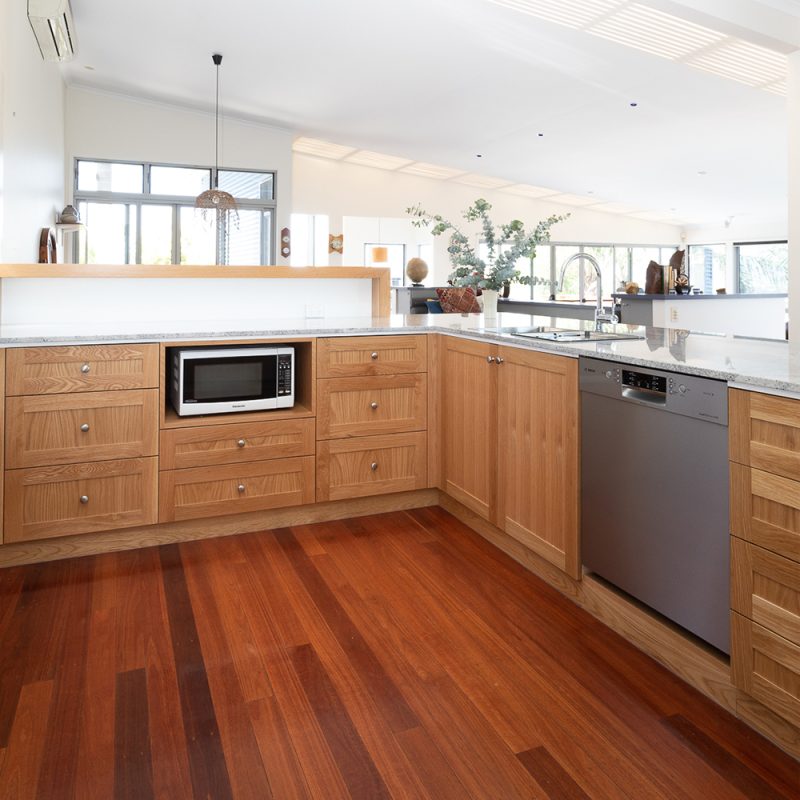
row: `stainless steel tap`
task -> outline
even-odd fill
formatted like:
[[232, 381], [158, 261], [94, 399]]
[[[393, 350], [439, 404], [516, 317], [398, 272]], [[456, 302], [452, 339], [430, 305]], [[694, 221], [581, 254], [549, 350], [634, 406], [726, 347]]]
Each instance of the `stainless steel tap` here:
[[619, 318], [613, 312], [613, 306], [611, 311], [607, 312], [603, 309], [602, 280], [602, 276], [600, 266], [596, 258], [587, 253], [579, 252], [569, 257], [564, 263], [561, 268], [558, 284], [558, 291], [563, 290], [564, 276], [567, 268], [573, 261], [586, 260], [593, 266], [597, 277], [597, 303], [595, 313], [595, 322], [598, 329], [603, 322], [615, 324], [619, 322]]

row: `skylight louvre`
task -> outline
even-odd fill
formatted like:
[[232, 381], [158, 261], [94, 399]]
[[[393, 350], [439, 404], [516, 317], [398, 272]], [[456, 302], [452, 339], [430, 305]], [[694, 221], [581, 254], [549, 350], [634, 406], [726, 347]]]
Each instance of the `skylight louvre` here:
[[400, 169], [400, 172], [417, 176], [441, 180], [446, 180], [464, 174], [464, 171], [421, 162], [416, 162]]
[[490, 189], [496, 189], [510, 185], [512, 182], [507, 180], [494, 177], [472, 173], [452, 178], [453, 182], [477, 188]]
[[349, 154], [354, 152], [356, 148], [307, 137], [300, 137], [293, 142], [293, 150], [301, 153], [338, 160]]
[[674, 60], [681, 58], [726, 38], [724, 34], [665, 13], [637, 4], [633, 4], [614, 13], [605, 19], [587, 29], [592, 34]]
[[413, 159], [408, 159], [365, 150], [360, 150], [346, 157], [344, 160], [350, 163], [392, 171], [413, 163]]
[[560, 193], [556, 190], [524, 184], [516, 184], [510, 186], [504, 187], [501, 191], [518, 196], [532, 198], [546, 197]]
[[782, 96], [786, 96], [788, 91], [788, 84], [786, 79], [762, 87], [764, 90], [774, 94]]
[[732, 41], [687, 60], [689, 65], [753, 86], [781, 81], [786, 76], [786, 59], [783, 55], [743, 41]]
[[551, 0], [488, 0], [493, 4], [505, 7], [562, 25], [574, 28], [581, 28], [597, 20], [622, 5], [627, 0], [560, 0], [556, 3]]

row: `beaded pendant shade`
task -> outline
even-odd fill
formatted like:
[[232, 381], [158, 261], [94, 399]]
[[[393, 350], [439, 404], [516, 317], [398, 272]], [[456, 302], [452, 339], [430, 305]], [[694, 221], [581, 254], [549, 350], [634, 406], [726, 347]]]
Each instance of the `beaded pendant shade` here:
[[219, 69], [222, 62], [222, 54], [213, 54], [212, 60], [216, 68], [216, 91], [215, 114], [215, 158], [214, 183], [213, 188], [204, 191], [195, 199], [195, 207], [201, 210], [204, 216], [210, 211], [223, 212], [234, 212], [238, 220], [238, 207], [234, 198], [230, 193], [219, 189], [219, 95]]

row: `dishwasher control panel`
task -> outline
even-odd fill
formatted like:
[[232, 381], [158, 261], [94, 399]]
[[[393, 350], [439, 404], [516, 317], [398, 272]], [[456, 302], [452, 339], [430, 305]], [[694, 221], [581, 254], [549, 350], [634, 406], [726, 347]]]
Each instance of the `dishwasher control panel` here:
[[728, 425], [727, 382], [717, 380], [585, 357], [580, 359], [580, 391], [647, 406], [723, 425]]

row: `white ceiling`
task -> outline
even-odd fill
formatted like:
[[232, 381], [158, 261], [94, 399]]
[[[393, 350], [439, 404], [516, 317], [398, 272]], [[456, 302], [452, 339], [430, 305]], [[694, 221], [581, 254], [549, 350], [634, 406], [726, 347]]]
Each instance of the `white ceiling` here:
[[[787, 130], [785, 98], [614, 42], [482, 0], [358, 0], [277, 2], [250, 0], [136, 0], [72, 0], [79, 43], [78, 59], [64, 66], [66, 81], [192, 107], [213, 108], [214, 71], [210, 53], [222, 52], [222, 99], [224, 114], [286, 126], [301, 135], [499, 178], [627, 205], [641, 211], [671, 211], [691, 223], [718, 223], [728, 217], [755, 220], [786, 217]], [[770, 6], [793, 4], [766, 0]]]

